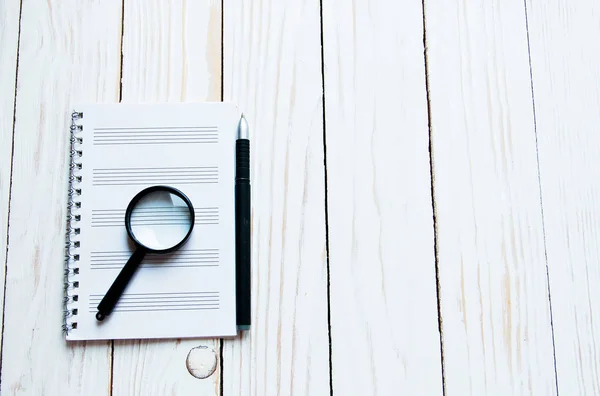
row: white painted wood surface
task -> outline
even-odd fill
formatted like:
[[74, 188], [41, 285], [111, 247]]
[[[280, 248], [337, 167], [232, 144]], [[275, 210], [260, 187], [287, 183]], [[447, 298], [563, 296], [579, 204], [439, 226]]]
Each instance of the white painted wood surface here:
[[[597, 307], [600, 303], [597, 229], [600, 224], [597, 207], [600, 109], [600, 7], [592, 0], [513, 0], [441, 1], [307, 0], [302, 2], [221, 0], [21, 1], [3, 0], [0, 5], [0, 264], [0, 283], [5, 284], [0, 379], [1, 395], [330, 395], [376, 395], [415, 394], [444, 395], [545, 395], [564, 394], [600, 395]], [[252, 135], [253, 209], [253, 330], [234, 340], [137, 341], [66, 344], [61, 331], [69, 111], [75, 102], [219, 101], [236, 101], [249, 120]], [[441, 315], [443, 354], [439, 343], [438, 302]], [[430, 176], [430, 142], [433, 156], [433, 181]], [[427, 44], [427, 80], [423, 41]], [[15, 105], [14, 153], [11, 159]], [[19, 39], [16, 101], [15, 79]]]
[[[8, 0], [0, 3], [0, 137], [0, 263], [0, 285], [2, 285], [2, 293], [0, 293], [0, 307], [3, 307], [4, 297], [5, 274], [8, 218], [8, 210], [11, 170], [15, 88], [17, 61], [20, 0]], [[0, 331], [0, 356], [2, 352], [2, 335]], [[2, 328], [3, 316], [0, 312], [0, 328]]]
[[541, 206], [540, 201], [524, 7], [521, 1], [480, 1], [472, 2], [427, 0], [425, 4], [435, 206], [445, 373], [446, 395], [555, 395], [552, 335], [551, 331]]
[[333, 391], [340, 395], [442, 394], [442, 377], [437, 312], [433, 224], [428, 143], [428, 120], [424, 60], [422, 8], [420, 2], [379, 2], [340, 0], [326, 0], [323, 7], [329, 228]]
[[223, 343], [223, 394], [229, 396], [256, 395], [329, 395], [329, 364], [327, 310], [327, 286], [322, 93], [319, 4], [317, 0], [301, 2], [227, 0], [224, 15], [224, 100], [238, 102], [248, 119], [252, 141], [253, 242], [252, 329], [241, 338]]
[[19, 61], [10, 221], [6, 287], [1, 390], [1, 395], [105, 395], [109, 393], [111, 366], [110, 348], [108, 342], [82, 343], [67, 346], [62, 331], [63, 272], [64, 258], [70, 112], [73, 103], [81, 101], [113, 102], [118, 100], [119, 83], [121, 4], [116, 1], [62, 1], [28, 0], [23, 2]]
[[[131, 0], [124, 3], [122, 101], [130, 103], [141, 102], [151, 103], [172, 101], [219, 101], [221, 96], [221, 2], [212, 0], [194, 1]], [[198, 379], [191, 375], [186, 364], [186, 359], [191, 348], [205, 346], [219, 355], [221, 346], [218, 340], [202, 340], [186, 339], [182, 340], [146, 341], [114, 341], [113, 383], [112, 395], [218, 395], [220, 391], [220, 366], [206, 379]]]
[[600, 4], [594, 0], [573, 2], [562, 0], [527, 1], [528, 20], [541, 181], [555, 340], [558, 387], [560, 394], [600, 395], [600, 288], [600, 245], [598, 236], [600, 223], [600, 167], [600, 85], [598, 81], [600, 74]]

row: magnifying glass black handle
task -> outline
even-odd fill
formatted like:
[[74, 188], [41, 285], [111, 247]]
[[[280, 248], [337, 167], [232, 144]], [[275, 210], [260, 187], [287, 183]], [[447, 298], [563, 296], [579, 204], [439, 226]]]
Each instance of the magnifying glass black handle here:
[[125, 265], [97, 307], [98, 311], [95, 318], [99, 321], [104, 320], [106, 316], [110, 315], [131, 279], [142, 261], [146, 253], [146, 249], [138, 247], [134, 252]]

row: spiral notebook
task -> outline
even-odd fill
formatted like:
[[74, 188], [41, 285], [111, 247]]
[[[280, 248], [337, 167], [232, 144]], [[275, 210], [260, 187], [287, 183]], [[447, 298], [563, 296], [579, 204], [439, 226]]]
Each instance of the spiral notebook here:
[[[226, 103], [203, 103], [199, 104], [95, 104], [76, 107], [72, 115], [70, 179], [68, 209], [64, 328], [67, 340], [227, 337], [236, 335], [234, 185], [235, 135], [240, 113], [235, 105]], [[95, 319], [96, 307], [134, 250], [124, 225], [124, 214], [129, 201], [141, 190], [152, 185], [165, 185], [177, 188], [189, 197], [195, 210], [195, 225], [189, 240], [177, 251], [161, 255], [147, 255], [110, 316], [101, 323]]]

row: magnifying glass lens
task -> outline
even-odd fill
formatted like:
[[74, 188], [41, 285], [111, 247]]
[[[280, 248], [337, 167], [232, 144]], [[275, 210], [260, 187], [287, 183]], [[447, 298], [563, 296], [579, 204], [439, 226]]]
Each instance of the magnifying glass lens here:
[[188, 205], [182, 198], [168, 191], [153, 191], [144, 196], [136, 203], [131, 212], [130, 225], [131, 223], [131, 232], [135, 239], [142, 245], [153, 250], [162, 250], [174, 247], [185, 239], [193, 224], [192, 214]]

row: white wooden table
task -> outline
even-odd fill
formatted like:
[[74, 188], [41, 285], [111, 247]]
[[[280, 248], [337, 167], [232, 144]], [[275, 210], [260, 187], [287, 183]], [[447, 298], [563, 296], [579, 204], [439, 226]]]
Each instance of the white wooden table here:
[[[600, 2], [594, 0], [320, 0], [4, 0], [0, 1], [0, 282], [3, 286], [1, 395], [458, 395], [600, 395]], [[235, 340], [203, 340], [66, 343], [61, 333], [68, 129], [70, 106], [79, 101], [112, 102], [215, 101], [236, 101], [247, 116], [253, 135], [253, 322], [252, 331]], [[189, 350], [204, 345], [218, 357], [216, 372], [203, 380], [191, 376], [185, 364]], [[187, 362], [200, 367], [207, 362]]]

